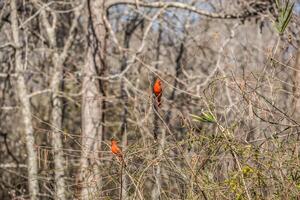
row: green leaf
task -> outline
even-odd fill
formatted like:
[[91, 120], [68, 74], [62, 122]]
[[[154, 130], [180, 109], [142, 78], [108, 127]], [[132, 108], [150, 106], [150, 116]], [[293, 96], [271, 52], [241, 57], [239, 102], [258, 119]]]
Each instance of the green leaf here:
[[280, 2], [277, 0], [275, 1], [278, 11], [279, 14], [275, 23], [275, 27], [279, 34], [281, 35], [283, 34], [291, 19], [293, 10], [295, 3], [293, 3], [291, 4], [289, 0], [287, 0], [284, 6], [282, 6]]
[[279, 10], [280, 6], [280, 5], [278, 0], [275, 0], [276, 6]]
[[292, 15], [293, 7], [294, 7], [294, 3], [293, 3], [290, 8], [289, 8], [287, 12], [288, 12], [286, 18], [285, 16], [285, 21], [284, 21], [282, 29], [283, 29], [283, 32], [285, 30], [291, 19]]
[[253, 173], [254, 172], [253, 168], [247, 165], [243, 167], [242, 170], [243, 175], [246, 176]]
[[215, 123], [216, 121], [216, 120], [214, 116], [211, 112], [203, 112], [200, 116], [192, 114], [189, 115], [192, 117], [194, 121], [206, 122], [211, 123]]

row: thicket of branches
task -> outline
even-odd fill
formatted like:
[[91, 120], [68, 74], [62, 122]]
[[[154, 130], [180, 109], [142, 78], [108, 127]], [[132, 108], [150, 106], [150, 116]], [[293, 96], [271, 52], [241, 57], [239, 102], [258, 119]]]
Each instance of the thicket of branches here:
[[[176, 1], [98, 0], [47, 1], [43, 0], [5, 0], [0, 2], [0, 151], [0, 199], [228, 199], [297, 199], [300, 194], [299, 128], [300, 124], [300, 61], [299, 12], [300, 2], [273, 0], [250, 1], [246, 0]], [[123, 166], [110, 151], [110, 140], [113, 136], [118, 140], [127, 166]], [[163, 90], [162, 105], [156, 109], [152, 89], [155, 79], [162, 80]]]

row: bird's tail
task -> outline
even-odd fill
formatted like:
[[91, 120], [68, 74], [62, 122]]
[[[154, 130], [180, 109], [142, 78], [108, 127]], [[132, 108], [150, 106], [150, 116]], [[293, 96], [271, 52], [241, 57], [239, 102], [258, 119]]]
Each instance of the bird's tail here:
[[117, 157], [118, 161], [122, 164], [123, 167], [126, 167], [127, 166], [123, 156], [122, 154], [118, 154]]
[[154, 96], [154, 106], [156, 109], [156, 110], [161, 106], [162, 102], [161, 97], [162, 97], [162, 93], [158, 94], [157, 97], [155, 94]]

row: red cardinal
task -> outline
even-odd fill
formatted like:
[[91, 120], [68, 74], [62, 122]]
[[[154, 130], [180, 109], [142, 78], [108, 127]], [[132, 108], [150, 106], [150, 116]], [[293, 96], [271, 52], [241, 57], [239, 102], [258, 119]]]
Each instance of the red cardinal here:
[[111, 149], [112, 153], [116, 155], [119, 161], [121, 161], [124, 166], [126, 166], [125, 162], [124, 161], [123, 154], [119, 147], [118, 148], [117, 142], [113, 137], [111, 140]]
[[153, 86], [153, 92], [156, 97], [156, 100], [158, 107], [161, 105], [162, 89], [162, 87], [161, 80], [159, 78], [157, 78]]

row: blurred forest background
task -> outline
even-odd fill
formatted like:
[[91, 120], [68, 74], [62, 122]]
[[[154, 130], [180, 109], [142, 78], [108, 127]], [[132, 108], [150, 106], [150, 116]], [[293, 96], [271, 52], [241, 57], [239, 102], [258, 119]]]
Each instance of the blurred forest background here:
[[[183, 0], [179, 1], [125, 0], [0, 0], [0, 126], [0, 199], [55, 199], [59, 200], [74, 199], [235, 199], [298, 199], [300, 195], [300, 99], [300, 1], [270, 0]], [[155, 108], [152, 87], [156, 78], [162, 79], [162, 106]], [[115, 137], [123, 151], [126, 169], [110, 151], [110, 139]]]

